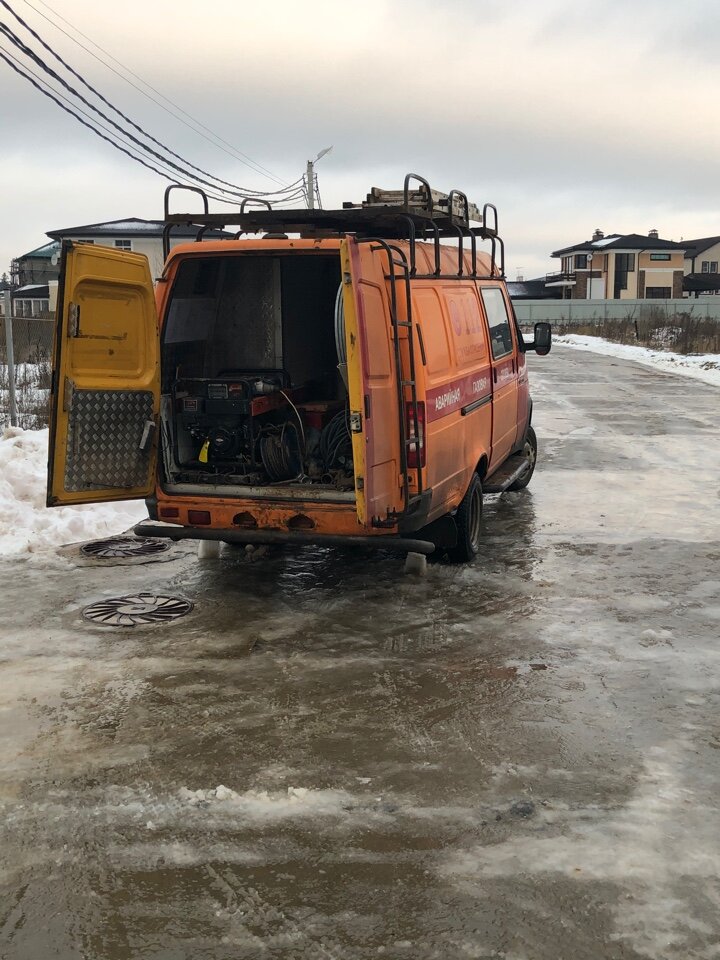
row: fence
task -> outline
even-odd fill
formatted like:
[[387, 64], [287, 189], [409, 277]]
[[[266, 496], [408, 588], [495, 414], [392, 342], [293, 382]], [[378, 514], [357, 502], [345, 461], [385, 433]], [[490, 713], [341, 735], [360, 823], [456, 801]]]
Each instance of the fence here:
[[514, 304], [522, 330], [529, 333], [536, 321], [549, 320], [557, 334], [569, 333], [596, 336], [615, 342], [635, 344], [687, 354], [720, 353], [720, 302], [714, 298], [703, 300], [648, 300], [616, 301], [528, 301]]
[[689, 316], [694, 319], [711, 320], [720, 320], [720, 297], [711, 296], [700, 298], [666, 299], [592, 300], [519, 300], [512, 302], [519, 322], [531, 324], [540, 320], [566, 324], [583, 324], [611, 320], [672, 320], [678, 316]]
[[[15, 394], [18, 414], [17, 425], [29, 429], [46, 426], [48, 421], [52, 354], [55, 326], [54, 316], [45, 315], [31, 318], [12, 317], [12, 341], [13, 345]], [[10, 373], [8, 365], [5, 319], [0, 316], [0, 431], [10, 424]]]

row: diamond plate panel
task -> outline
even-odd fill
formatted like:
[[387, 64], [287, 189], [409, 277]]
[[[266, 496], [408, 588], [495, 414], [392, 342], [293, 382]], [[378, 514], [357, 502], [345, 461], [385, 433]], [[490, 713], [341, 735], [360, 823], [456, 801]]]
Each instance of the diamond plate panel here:
[[149, 453], [139, 449], [145, 423], [153, 417], [153, 393], [149, 391], [77, 390], [73, 392], [72, 406], [69, 416], [68, 441], [64, 481], [65, 491], [75, 492], [107, 488], [136, 488], [146, 485], [148, 478]]

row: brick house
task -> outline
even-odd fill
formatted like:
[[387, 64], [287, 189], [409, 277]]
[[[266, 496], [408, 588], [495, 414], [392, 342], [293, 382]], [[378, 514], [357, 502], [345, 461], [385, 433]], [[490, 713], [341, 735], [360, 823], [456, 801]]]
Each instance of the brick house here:
[[682, 241], [685, 248], [685, 271], [684, 286], [687, 293], [694, 293], [696, 297], [701, 294], [720, 294], [720, 236], [715, 236]]
[[685, 244], [661, 239], [656, 230], [651, 230], [647, 236], [636, 234], [613, 234], [605, 236], [601, 230], [596, 230], [591, 240], [553, 251], [552, 256], [561, 260], [562, 270], [546, 276], [546, 286], [561, 288], [563, 299], [605, 299], [614, 300], [655, 298], [659, 299], [680, 298], [683, 294]]

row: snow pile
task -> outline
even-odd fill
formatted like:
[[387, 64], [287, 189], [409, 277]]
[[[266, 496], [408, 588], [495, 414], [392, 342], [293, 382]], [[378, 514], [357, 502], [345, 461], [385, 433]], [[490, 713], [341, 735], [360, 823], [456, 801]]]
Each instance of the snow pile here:
[[331, 789], [313, 789], [289, 786], [285, 791], [250, 790], [241, 794], [223, 785], [214, 788], [192, 790], [182, 787], [179, 792], [179, 799], [190, 805], [203, 808], [220, 804], [227, 807], [229, 812], [253, 819], [276, 820], [319, 815], [338, 815], [356, 805], [352, 797], [347, 791]]
[[45, 505], [48, 440], [48, 430], [33, 431], [10, 427], [6, 429], [0, 440], [0, 555], [34, 554], [52, 550], [59, 545], [92, 539], [99, 539], [121, 533], [148, 515], [143, 501], [124, 501], [106, 504], [95, 504], [47, 509]]
[[715, 386], [720, 386], [720, 354], [697, 354], [687, 355], [666, 351], [654, 350], [646, 347], [615, 343], [599, 337], [573, 334], [554, 337], [556, 343], [636, 362], [661, 370], [691, 377]]

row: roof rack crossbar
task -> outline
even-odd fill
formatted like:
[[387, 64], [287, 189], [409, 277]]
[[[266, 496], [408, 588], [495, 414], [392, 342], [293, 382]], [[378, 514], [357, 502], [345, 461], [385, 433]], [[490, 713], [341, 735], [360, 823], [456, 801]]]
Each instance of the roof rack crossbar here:
[[448, 195], [448, 215], [452, 217], [457, 216], [454, 212], [456, 199], [460, 201], [461, 218], [464, 222], [465, 226], [469, 227], [470, 219], [469, 201], [466, 194], [462, 191], [453, 188]]
[[271, 203], [267, 200], [263, 198], [255, 198], [251, 197], [249, 198], [244, 198], [240, 206], [240, 215], [244, 214], [246, 209], [247, 204], [252, 203], [256, 203], [261, 204], [268, 210], [273, 210]]
[[167, 223], [170, 215], [169, 210], [169, 201], [171, 192], [175, 190], [184, 190], [196, 193], [202, 198], [203, 202], [204, 214], [209, 215], [209, 203], [207, 195], [201, 188], [193, 186], [181, 184], [171, 184], [165, 189], [164, 196], [164, 219]]
[[463, 228], [451, 221], [450, 227], [457, 233], [458, 241], [458, 264], [457, 277], [463, 277], [464, 273], [464, 247], [463, 243], [464, 233]]
[[427, 213], [431, 215], [433, 211], [432, 191], [428, 181], [420, 175], [408, 173], [404, 180], [403, 194], [405, 207], [409, 207], [409, 185], [412, 180], [418, 181], [423, 187], [426, 193]]
[[416, 231], [415, 224], [411, 217], [404, 215], [400, 218], [407, 223], [408, 229], [409, 249], [410, 253], [409, 268], [409, 276], [412, 277], [416, 275]]
[[441, 272], [440, 239], [440, 231], [436, 221], [430, 221], [424, 229], [424, 236], [429, 228], [433, 233], [434, 260], [435, 268], [434, 272], [438, 277]]
[[202, 242], [207, 231], [211, 229], [211, 226], [208, 224], [201, 226], [196, 235], [195, 242]]
[[[494, 233], [496, 236], [498, 233], [498, 212], [496, 206], [491, 203], [486, 203], [483, 205], [482, 216], [482, 226], [485, 231]], [[487, 215], [490, 210], [493, 212], [493, 219], [494, 227], [488, 227], [488, 220]]]

